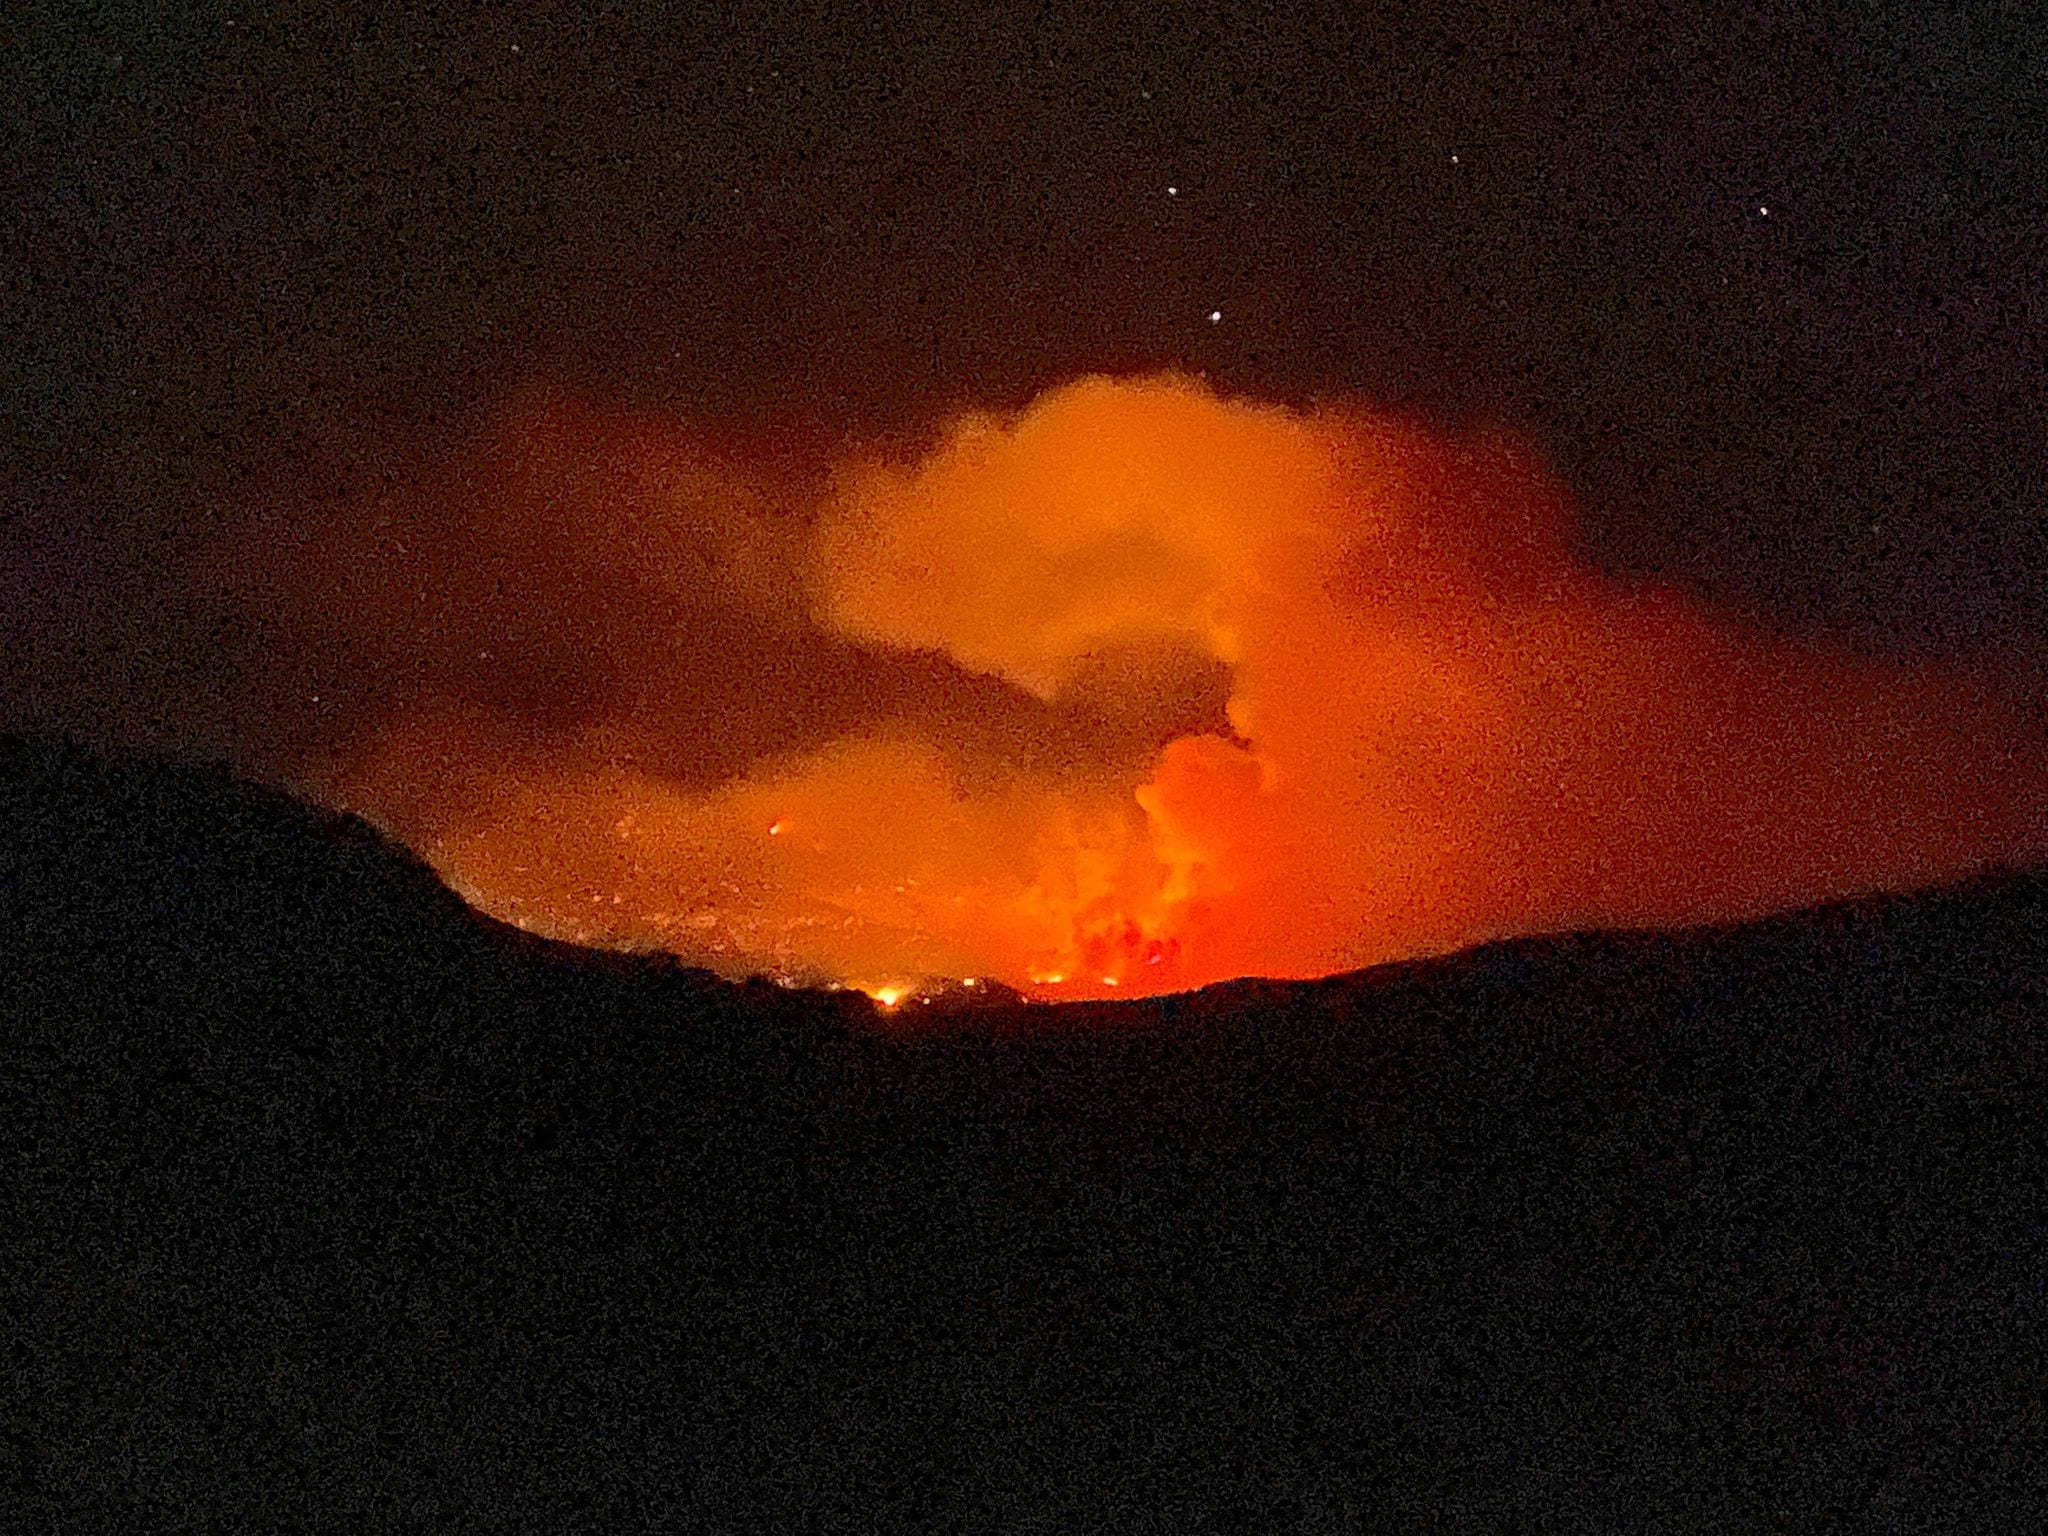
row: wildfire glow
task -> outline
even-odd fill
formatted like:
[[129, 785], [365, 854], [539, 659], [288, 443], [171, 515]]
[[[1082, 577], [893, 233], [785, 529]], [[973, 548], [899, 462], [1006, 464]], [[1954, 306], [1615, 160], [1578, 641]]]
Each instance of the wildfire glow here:
[[[1196, 380], [1080, 380], [1011, 415], [954, 420], [921, 452], [857, 454], [829, 466], [746, 460], [697, 427], [542, 396], [524, 403], [437, 488], [365, 522], [361, 539], [330, 551], [320, 609], [347, 617], [347, 641], [404, 654], [423, 683], [393, 700], [377, 732], [317, 787], [392, 827], [499, 915], [587, 943], [664, 948], [727, 971], [847, 984], [855, 976], [995, 978], [1044, 997], [1152, 994], [1240, 974], [1316, 975], [1521, 930], [1707, 919], [1943, 876], [2048, 848], [2048, 765], [2027, 705], [1969, 673], [1863, 660], [1748, 633], [1669, 591], [1615, 586], [1576, 560], [1567, 498], [1524, 447], [1492, 437], [1443, 440], [1347, 406], [1299, 411], [1220, 397]], [[916, 988], [893, 982], [861, 989], [890, 1009]]]

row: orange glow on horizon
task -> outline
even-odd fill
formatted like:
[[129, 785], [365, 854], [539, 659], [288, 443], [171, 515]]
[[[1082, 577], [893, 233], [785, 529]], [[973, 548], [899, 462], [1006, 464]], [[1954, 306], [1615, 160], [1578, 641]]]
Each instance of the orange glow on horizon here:
[[666, 949], [726, 972], [853, 985], [859, 975], [918, 979], [859, 988], [889, 1010], [938, 978], [991, 978], [1037, 998], [1153, 995], [1238, 975], [1313, 976], [1517, 932], [1729, 918], [1836, 895], [1924, 882], [2048, 850], [2048, 761], [2027, 709], [1968, 671], [1874, 662], [1750, 633], [1670, 591], [1614, 586], [1575, 559], [1568, 498], [1524, 447], [1498, 438], [1441, 439], [1345, 405], [1300, 411], [1218, 396], [1198, 380], [1173, 377], [1073, 382], [1015, 414], [956, 420], [920, 456], [859, 455], [806, 476], [749, 468], [690, 426], [543, 397], [519, 407], [452, 480], [460, 503], [416, 512], [441, 542], [384, 582], [363, 549], [336, 549], [329, 611], [455, 658], [491, 651], [488, 675], [449, 662], [319, 789], [388, 825], [493, 912], [580, 942]]

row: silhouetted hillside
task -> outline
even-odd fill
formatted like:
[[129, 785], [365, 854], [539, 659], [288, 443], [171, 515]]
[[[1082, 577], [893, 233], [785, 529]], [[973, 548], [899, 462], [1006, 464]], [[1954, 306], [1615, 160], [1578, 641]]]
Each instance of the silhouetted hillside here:
[[0, 752], [0, 1275], [0, 1527], [11, 1529], [1200, 1530], [2031, 1529], [2043, 1498], [2048, 1327], [2048, 878], [2037, 872], [1712, 931], [1531, 940], [1312, 984], [1236, 983], [1184, 998], [1072, 1008], [932, 1011], [914, 1036], [884, 1031], [860, 997], [726, 984], [696, 970], [548, 945], [471, 914], [415, 859], [361, 825], [205, 770], [106, 761], [57, 743], [11, 741]]

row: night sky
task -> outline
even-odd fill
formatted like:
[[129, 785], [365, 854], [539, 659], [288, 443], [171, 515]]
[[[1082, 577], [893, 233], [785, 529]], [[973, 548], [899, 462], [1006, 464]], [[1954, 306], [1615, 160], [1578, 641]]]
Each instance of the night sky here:
[[2040, 643], [2048, 631], [2044, 444], [2044, 34], [2016, 7], [1718, 7], [1712, 21], [1656, 6], [1557, 8], [1518, 18], [1486, 4], [1375, 20], [1368, 8], [812, 7], [783, 3], [720, 8], [404, 6], [374, 17], [312, 6], [263, 17], [235, 7], [35, 6], [6, 23], [5, 451], [0, 553], [4, 720], [271, 764], [311, 749], [393, 679], [302, 636], [288, 597], [257, 601], [181, 573], [196, 548], [316, 533], [335, 510], [427, 474], [510, 394], [536, 381], [711, 420], [766, 442], [916, 434], [961, 405], [1012, 406], [1077, 373], [1181, 368], [1271, 401], [1363, 400], [1439, 423], [1504, 423], [1558, 467], [1580, 503], [1582, 545], [1600, 567], [1666, 579], [1766, 624], [1908, 654]]

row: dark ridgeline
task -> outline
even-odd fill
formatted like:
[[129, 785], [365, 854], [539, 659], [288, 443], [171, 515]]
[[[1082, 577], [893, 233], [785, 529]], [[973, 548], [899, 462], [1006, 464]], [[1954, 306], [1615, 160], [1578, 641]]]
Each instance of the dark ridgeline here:
[[204, 770], [101, 760], [59, 743], [11, 741], [0, 759], [0, 1252], [0, 1528], [28, 1531], [201, 1528], [1250, 1530], [1823, 1528], [1832, 1514], [1884, 1529], [2023, 1530], [2045, 1491], [2048, 878], [2034, 873], [1716, 931], [1528, 941], [1311, 984], [1240, 983], [1182, 999], [1065, 1010], [927, 1010], [917, 1039], [875, 1032], [864, 999], [725, 984], [694, 970], [549, 946], [472, 915], [417, 861], [358, 824]]

